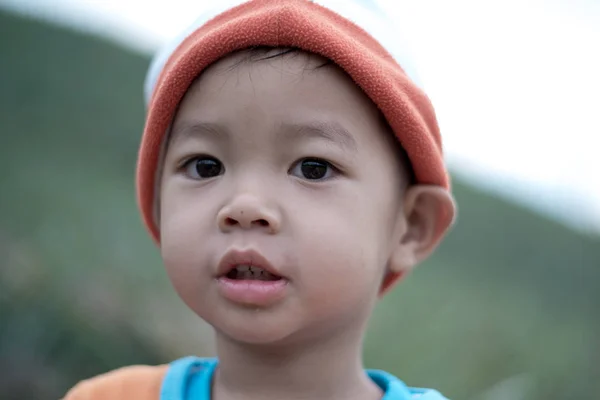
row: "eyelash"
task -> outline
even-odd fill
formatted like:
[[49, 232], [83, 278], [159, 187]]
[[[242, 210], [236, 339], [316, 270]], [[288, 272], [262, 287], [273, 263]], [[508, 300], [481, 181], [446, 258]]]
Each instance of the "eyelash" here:
[[[220, 165], [220, 169], [219, 174], [212, 176], [215, 177], [221, 175], [225, 172], [225, 168], [222, 162], [215, 157], [204, 154], [200, 155], [197, 155], [189, 157], [183, 160], [178, 166], [177, 170], [182, 173], [189, 176], [190, 175], [188, 170], [193, 162], [197, 162], [201, 160], [210, 160], [215, 161]], [[200, 176], [197, 178], [191, 178], [197, 180], [208, 179], [212, 178], [212, 177], [204, 178]]]
[[[287, 172], [291, 175], [296, 168], [300, 168], [301, 174], [308, 174], [308, 171], [302, 167], [325, 168], [325, 176], [311, 179], [305, 175], [301, 176], [296, 175], [298, 178], [313, 182], [320, 182], [332, 179], [342, 172], [337, 166], [328, 161], [318, 157], [303, 157], [294, 162]], [[192, 177], [192, 179], [199, 180], [210, 179], [222, 175], [226, 169], [222, 162], [215, 157], [203, 154], [189, 157], [180, 162], [177, 169], [180, 172], [190, 176], [189, 169], [193, 162], [197, 162], [201, 160], [214, 161], [219, 164], [220, 169], [218, 174], [208, 177], [202, 177], [196, 170], [195, 174], [199, 177]]]
[[[307, 157], [297, 160], [288, 171], [288, 173], [299, 167], [302, 169], [304, 162], [311, 163], [315, 166], [320, 165], [325, 166], [326, 170], [326, 174], [329, 172], [331, 176], [321, 177], [323, 178], [312, 179], [305, 177], [301, 178], [313, 182], [321, 182], [329, 180], [335, 178], [338, 173], [342, 172], [336, 166], [329, 162], [321, 158], [315, 157]], [[302, 172], [307, 172], [303, 170]]]

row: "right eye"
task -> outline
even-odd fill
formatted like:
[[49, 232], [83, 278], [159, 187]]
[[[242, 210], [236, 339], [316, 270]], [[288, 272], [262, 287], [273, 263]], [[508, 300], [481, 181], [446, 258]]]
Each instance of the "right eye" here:
[[184, 168], [186, 175], [193, 179], [207, 179], [215, 177], [224, 174], [224, 167], [222, 163], [215, 158], [206, 156], [201, 157], [195, 157], [189, 160], [184, 164]]

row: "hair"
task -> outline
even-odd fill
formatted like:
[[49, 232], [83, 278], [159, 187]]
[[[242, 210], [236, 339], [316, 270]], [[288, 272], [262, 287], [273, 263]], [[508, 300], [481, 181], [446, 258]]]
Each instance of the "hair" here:
[[[232, 70], [245, 63], [250, 63], [270, 60], [287, 56], [296, 56], [305, 55], [307, 59], [307, 65], [311, 56], [317, 56], [314, 54], [295, 47], [281, 47], [259, 46], [254, 46], [240, 52], [244, 54], [231, 68]], [[329, 66], [336, 65], [329, 59], [324, 58], [323, 62], [311, 68], [305, 67], [308, 69], [317, 70]]]

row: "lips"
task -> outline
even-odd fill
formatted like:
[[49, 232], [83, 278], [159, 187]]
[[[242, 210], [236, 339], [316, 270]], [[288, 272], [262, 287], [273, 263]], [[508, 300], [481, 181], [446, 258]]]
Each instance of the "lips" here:
[[235, 280], [256, 280], [267, 281], [285, 279], [281, 273], [275, 269], [266, 258], [256, 251], [252, 250], [231, 250], [224, 255], [218, 266], [218, 277], [226, 277]]
[[264, 308], [273, 306], [281, 301], [287, 296], [289, 280], [270, 264], [268, 260], [259, 253], [253, 250], [245, 251], [232, 250], [226, 253], [219, 264], [216, 282], [221, 295], [231, 302], [240, 305]]

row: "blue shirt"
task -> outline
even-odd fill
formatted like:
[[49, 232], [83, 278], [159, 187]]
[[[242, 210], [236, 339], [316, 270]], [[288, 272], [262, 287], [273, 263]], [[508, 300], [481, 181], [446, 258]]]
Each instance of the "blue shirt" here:
[[[175, 361], [171, 363], [164, 379], [161, 390], [160, 400], [210, 400], [213, 374], [218, 364], [217, 359], [209, 358], [186, 357]], [[409, 388], [400, 380], [387, 372], [376, 370], [367, 370], [368, 376], [381, 388], [384, 393], [382, 400], [448, 400], [435, 390], [413, 388]]]

